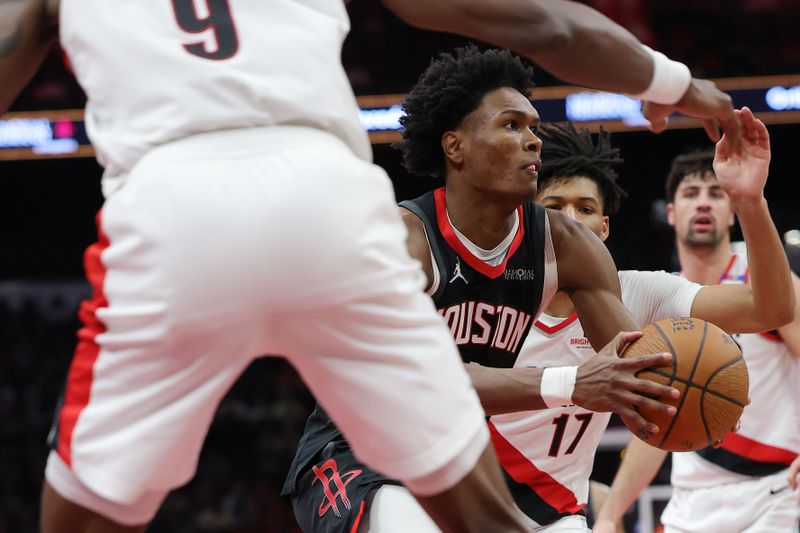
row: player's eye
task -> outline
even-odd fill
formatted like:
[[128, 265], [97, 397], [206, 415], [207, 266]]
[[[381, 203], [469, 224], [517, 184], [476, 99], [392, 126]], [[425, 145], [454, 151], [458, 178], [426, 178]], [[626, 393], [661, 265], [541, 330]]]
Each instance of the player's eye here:
[[518, 128], [518, 124], [516, 120], [510, 120], [506, 122], [505, 122], [504, 126], [508, 129], [515, 130]]

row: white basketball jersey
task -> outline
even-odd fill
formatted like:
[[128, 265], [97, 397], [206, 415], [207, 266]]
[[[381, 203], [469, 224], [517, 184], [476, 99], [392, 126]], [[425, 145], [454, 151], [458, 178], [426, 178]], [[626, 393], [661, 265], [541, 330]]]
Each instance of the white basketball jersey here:
[[[610, 413], [595, 413], [576, 406], [496, 415], [490, 419], [494, 442], [501, 441], [507, 448], [505, 452], [499, 451], [500, 460], [506, 470], [513, 468], [542, 501], [537, 510], [542, 517], [575, 513], [586, 504], [595, 451], [610, 418]], [[623, 302], [640, 326], [671, 316], [689, 316], [695, 295], [701, 286], [665, 272], [621, 271], [620, 276]], [[515, 367], [546, 367], [580, 365], [595, 355], [574, 312], [569, 318], [557, 318], [542, 314], [525, 341]], [[512, 456], [516, 460], [509, 466]]]
[[108, 176], [127, 172], [146, 151], [155, 146], [199, 132], [281, 124], [309, 126], [326, 130], [340, 137], [362, 159], [371, 160], [371, 148], [358, 119], [356, 102], [340, 61], [341, 45], [349, 29], [349, 20], [342, 0], [61, 0], [60, 39], [88, 99], [86, 110], [86, 129]]
[[[672, 485], [684, 488], [698, 488], [739, 481], [755, 476], [769, 475], [786, 468], [800, 451], [800, 362], [775, 332], [754, 334], [738, 334], [733, 336], [741, 348], [749, 373], [749, 394], [751, 402], [743, 411], [739, 432], [728, 434], [719, 449], [708, 448], [698, 452], [676, 453], [672, 456]], [[733, 255], [720, 283], [747, 283], [748, 273], [746, 255]]]

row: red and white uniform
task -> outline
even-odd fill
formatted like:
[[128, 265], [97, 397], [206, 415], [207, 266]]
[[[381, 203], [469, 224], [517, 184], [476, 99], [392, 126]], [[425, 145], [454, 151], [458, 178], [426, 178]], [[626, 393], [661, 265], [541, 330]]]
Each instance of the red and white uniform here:
[[[748, 370], [750, 404], [744, 409], [739, 430], [726, 436], [720, 448], [708, 448], [700, 451], [672, 454], [671, 481], [676, 490], [661, 520], [673, 531], [796, 531], [797, 525], [792, 491], [786, 489], [786, 469], [800, 451], [800, 361], [781, 340], [776, 331], [757, 334], [733, 335], [741, 348]], [[720, 283], [747, 283], [748, 271], [746, 255], [733, 255]]]
[[[587, 503], [590, 475], [597, 446], [610, 418], [610, 413], [595, 413], [576, 406], [491, 416], [492, 437], [502, 465], [517, 483], [528, 486], [532, 494], [526, 498], [528, 509], [523, 508], [537, 523], [543, 525], [580, 511]], [[623, 302], [640, 326], [671, 316], [688, 316], [695, 296], [702, 286], [665, 272], [621, 271], [620, 276]], [[528, 335], [514, 367], [546, 367], [581, 365], [596, 354], [577, 319], [577, 313], [565, 318], [558, 318], [542, 314]]]
[[484, 414], [446, 326], [423, 290], [423, 273], [405, 250], [406, 230], [397, 210], [390, 179], [370, 161], [370, 147], [357, 119], [355, 102], [339, 61], [348, 22], [343, 3], [337, 0], [222, 0], [215, 2], [184, 0], [62, 0], [61, 38], [88, 98], [87, 121], [90, 136], [106, 169], [103, 183], [106, 202], [98, 219], [100, 240], [86, 252], [86, 268], [95, 296], [80, 309], [84, 325], [70, 370], [45, 477], [55, 490], [70, 500], [126, 525], [149, 522], [167, 492], [192, 478], [201, 446], [218, 403], [253, 358], [263, 354], [285, 354], [342, 430], [363, 462], [425, 494], [445, 490], [470, 471], [489, 440]]
[[86, 109], [87, 132], [109, 176], [127, 172], [151, 148], [198, 132], [286, 124], [308, 126], [331, 132], [343, 140], [360, 158], [371, 160], [371, 147], [357, 116], [357, 105], [340, 60], [341, 46], [351, 26], [343, 2], [322, 0], [272, 0], [265, 2], [230, 0], [215, 2], [188, 0], [125, 0], [106, 2], [99, 0], [61, 0], [60, 37], [78, 79], [89, 97]]

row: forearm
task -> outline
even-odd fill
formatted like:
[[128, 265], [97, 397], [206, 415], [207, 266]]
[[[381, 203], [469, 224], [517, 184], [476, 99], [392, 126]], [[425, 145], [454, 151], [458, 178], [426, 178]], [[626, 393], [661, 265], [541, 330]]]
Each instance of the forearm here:
[[51, 45], [55, 42], [56, 28], [51, 12], [51, 4], [44, 0], [0, 0], [0, 81], [0, 114], [5, 113], [21, 91], [33, 76]]
[[793, 290], [795, 298], [795, 315], [793, 321], [779, 328], [778, 331], [786, 345], [797, 359], [800, 359], [800, 278], [793, 274], [791, 276], [794, 288]]
[[386, 5], [410, 24], [427, 29], [457, 33], [511, 49], [531, 59], [545, 69], [565, 81], [598, 89], [636, 94], [645, 90], [651, 81], [653, 70], [653, 61], [632, 34], [597, 11], [582, 4], [563, 0], [498, 0], [491, 2], [480, 0], [439, 0], [435, 3], [424, 0], [383, 0]]
[[622, 462], [602, 507], [597, 516], [597, 520], [606, 520], [614, 522], [619, 520], [647, 486], [651, 483], [664, 461], [668, 452], [649, 446], [637, 438], [633, 438], [626, 449]]
[[486, 414], [490, 415], [547, 408], [541, 397], [540, 387], [543, 369], [539, 368], [497, 368], [487, 367], [473, 363], [468, 363], [466, 368]]
[[762, 197], [756, 200], [738, 202], [734, 205], [746, 244], [749, 270], [749, 282], [752, 289], [753, 308], [753, 320], [758, 321], [761, 329], [772, 329], [785, 325], [794, 318], [795, 300], [795, 293], [788, 260], [781, 241], [770, 214], [766, 200]]

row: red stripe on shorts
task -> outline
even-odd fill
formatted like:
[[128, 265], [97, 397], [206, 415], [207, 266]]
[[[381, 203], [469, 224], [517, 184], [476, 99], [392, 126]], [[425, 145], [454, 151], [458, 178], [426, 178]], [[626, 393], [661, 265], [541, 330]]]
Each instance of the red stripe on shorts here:
[[101, 214], [98, 213], [96, 221], [98, 229], [98, 241], [88, 247], [84, 255], [84, 266], [87, 278], [93, 289], [92, 299], [83, 301], [78, 313], [83, 326], [78, 332], [78, 342], [67, 378], [63, 404], [59, 419], [57, 453], [68, 466], [72, 465], [71, 449], [72, 435], [81, 412], [88, 405], [93, 377], [93, 368], [99, 353], [99, 347], [96, 342], [96, 336], [106, 330], [105, 326], [96, 316], [96, 311], [108, 305], [103, 289], [106, 270], [101, 260], [101, 254], [109, 245], [109, 241], [101, 229]]
[[539, 470], [518, 450], [499, 433], [493, 423], [489, 422], [488, 424], [493, 444], [499, 460], [504, 469], [516, 482], [528, 485], [543, 501], [561, 513], [577, 514], [585, 505], [578, 502], [573, 492], [561, 484], [547, 473]]
[[729, 433], [724, 437], [721, 448], [751, 460], [764, 463], [773, 463], [789, 465], [798, 455], [792, 451], [772, 446], [755, 441], [735, 433]]
[[366, 501], [362, 501], [359, 510], [358, 514], [354, 522], [350, 533], [357, 533], [362, 519], [364, 514]]

